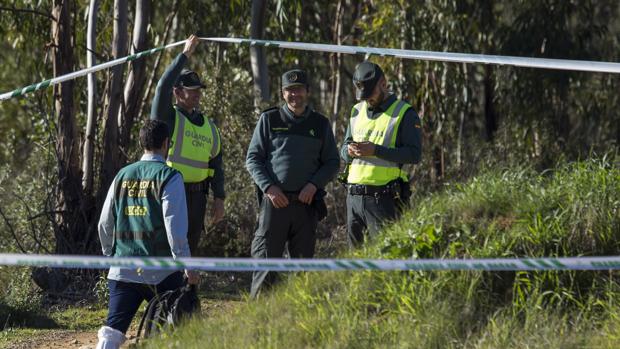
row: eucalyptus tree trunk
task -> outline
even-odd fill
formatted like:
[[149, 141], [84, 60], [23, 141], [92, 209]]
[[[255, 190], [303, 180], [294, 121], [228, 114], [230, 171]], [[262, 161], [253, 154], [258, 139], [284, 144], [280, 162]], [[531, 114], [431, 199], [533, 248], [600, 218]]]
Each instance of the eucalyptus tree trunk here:
[[[82, 181], [85, 194], [90, 195], [93, 191], [93, 169], [94, 145], [96, 136], [97, 116], [97, 92], [96, 77], [94, 73], [87, 75], [88, 93], [88, 100], [87, 121], [84, 144], [82, 168], [83, 174]], [[91, 0], [89, 8], [87, 34], [87, 66], [92, 68], [96, 63], [96, 58], [95, 54], [96, 44], [96, 24], [99, 6], [99, 0]]]
[[[340, 106], [341, 78], [341, 70], [342, 58], [340, 53], [336, 53], [332, 55], [331, 63], [333, 82], [332, 93], [333, 99], [332, 106], [331, 125], [333, 133], [337, 136], [337, 123]], [[344, 9], [342, 0], [339, 0], [337, 4], [336, 12], [333, 29], [333, 41], [338, 45], [342, 45], [342, 27], [343, 13]]]
[[[146, 59], [142, 58], [131, 62], [129, 66], [129, 73], [124, 90], [125, 112], [118, 112], [118, 124], [120, 127], [120, 132], [119, 143], [121, 148], [126, 151], [121, 152], [122, 164], [127, 162], [126, 156], [127, 151], [130, 147], [131, 132], [135, 121], [140, 119], [140, 106], [146, 80]], [[149, 17], [151, 2], [150, 0], [136, 0], [136, 5], [131, 54], [146, 50], [148, 44], [147, 27], [149, 23]]]
[[[268, 102], [270, 98], [268, 73], [265, 55], [263, 48], [259, 46], [252, 46], [250, 50], [251, 66], [253, 75], [255, 96], [255, 101], [254, 105], [257, 110], [262, 102]], [[253, 39], [262, 39], [264, 35], [266, 8], [267, 0], [252, 0], [250, 37]]]
[[[124, 65], [118, 65], [110, 69], [110, 75], [108, 91], [109, 97], [105, 114], [105, 120], [103, 146], [103, 158], [101, 166], [101, 184], [98, 196], [102, 199], [117, 172], [120, 167], [119, 154], [118, 114], [121, 105], [123, 72]], [[114, 5], [114, 18], [112, 52], [114, 60], [127, 55], [127, 0], [115, 0]]]
[[[57, 132], [56, 153], [58, 165], [58, 181], [56, 195], [56, 212], [53, 221], [55, 223], [56, 253], [78, 253], [83, 252], [85, 246], [81, 246], [80, 241], [87, 225], [80, 213], [82, 194], [81, 175], [79, 159], [79, 146], [75, 116], [73, 95], [74, 81], [66, 81], [54, 87], [55, 112], [57, 123]], [[52, 32], [53, 72], [54, 76], [60, 76], [74, 71], [74, 56], [73, 52], [74, 42], [73, 28], [71, 18], [75, 5], [73, 1], [65, 0], [54, 0], [52, 12]]]

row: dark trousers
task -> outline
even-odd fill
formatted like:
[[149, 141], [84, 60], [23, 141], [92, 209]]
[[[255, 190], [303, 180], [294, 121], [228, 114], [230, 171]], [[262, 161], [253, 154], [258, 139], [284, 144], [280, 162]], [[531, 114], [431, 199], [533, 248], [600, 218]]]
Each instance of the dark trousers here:
[[401, 211], [401, 201], [390, 195], [371, 196], [369, 195], [355, 195], [347, 194], [347, 230], [349, 243], [353, 246], [358, 246], [363, 243], [366, 235], [371, 238], [377, 235], [382, 226], [399, 218]]
[[157, 285], [152, 285], [119, 281], [115, 280], [108, 280], [109, 291], [110, 295], [107, 320], [106, 325], [119, 331], [126, 333], [132, 320], [143, 301], [150, 301], [156, 294], [160, 294], [166, 291], [176, 289], [184, 285], [183, 273], [179, 271], [170, 275]]
[[207, 192], [204, 190], [193, 190], [186, 185], [186, 198], [188, 213], [188, 232], [187, 236], [190, 249], [191, 256], [194, 257], [199, 255], [198, 250], [200, 240], [204, 226], [205, 213], [207, 204]]
[[[266, 196], [262, 201], [260, 209], [258, 226], [251, 247], [251, 253], [253, 258], [282, 258], [287, 241], [290, 258], [312, 258], [315, 252], [317, 220], [315, 209], [311, 206], [297, 201], [291, 201], [287, 207], [278, 209], [274, 207], [271, 201]], [[277, 281], [278, 275], [274, 272], [258, 271], [253, 273], [251, 292], [251, 298], [257, 298], [261, 288], [270, 286]]]

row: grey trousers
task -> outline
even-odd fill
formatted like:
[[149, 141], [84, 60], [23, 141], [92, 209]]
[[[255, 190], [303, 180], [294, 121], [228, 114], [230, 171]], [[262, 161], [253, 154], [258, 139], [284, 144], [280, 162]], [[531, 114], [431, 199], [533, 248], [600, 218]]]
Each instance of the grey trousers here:
[[358, 246], [363, 243], [366, 235], [372, 239], [381, 230], [382, 226], [399, 218], [401, 211], [401, 202], [390, 195], [371, 196], [367, 195], [355, 195], [347, 194], [347, 230], [349, 243], [353, 246]]
[[[275, 208], [270, 200], [266, 196], [261, 202], [258, 224], [251, 247], [251, 254], [253, 258], [282, 258], [287, 241], [290, 258], [313, 258], [316, 242], [317, 215], [313, 207], [294, 200], [285, 208]], [[262, 288], [268, 287], [277, 282], [278, 276], [276, 272], [258, 271], [253, 273], [251, 292], [251, 298], [257, 298]]]

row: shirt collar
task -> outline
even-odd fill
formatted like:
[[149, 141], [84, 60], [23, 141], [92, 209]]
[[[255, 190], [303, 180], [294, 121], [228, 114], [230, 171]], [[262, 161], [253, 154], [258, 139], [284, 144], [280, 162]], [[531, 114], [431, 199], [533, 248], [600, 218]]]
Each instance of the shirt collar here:
[[299, 121], [304, 119], [307, 118], [311, 111], [311, 108], [307, 105], [305, 110], [301, 116], [296, 116], [288, 107], [286, 103], [284, 103], [282, 107], [282, 109], [288, 119], [295, 122], [295, 121]]
[[140, 160], [143, 161], [154, 161], [165, 162], [165, 160], [161, 155], [155, 154], [143, 154]]

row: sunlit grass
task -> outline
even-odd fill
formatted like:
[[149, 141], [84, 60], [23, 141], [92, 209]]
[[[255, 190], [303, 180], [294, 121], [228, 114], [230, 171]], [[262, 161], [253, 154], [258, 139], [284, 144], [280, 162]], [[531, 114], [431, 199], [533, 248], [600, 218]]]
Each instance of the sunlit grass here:
[[[361, 272], [298, 273], [261, 300], [238, 305], [230, 314], [204, 319], [197, 319], [177, 331], [146, 344], [147, 347], [292, 348], [573, 348], [591, 347], [612, 348], [620, 335], [620, 288], [617, 282], [617, 272], [570, 271], [544, 272]], [[415, 198], [413, 208], [379, 238], [361, 250], [346, 252], [347, 256], [379, 258], [432, 258], [618, 255], [620, 239], [620, 170], [604, 161], [590, 161], [568, 165], [540, 174], [528, 169], [487, 172], [465, 183], [450, 185], [441, 193]]]

